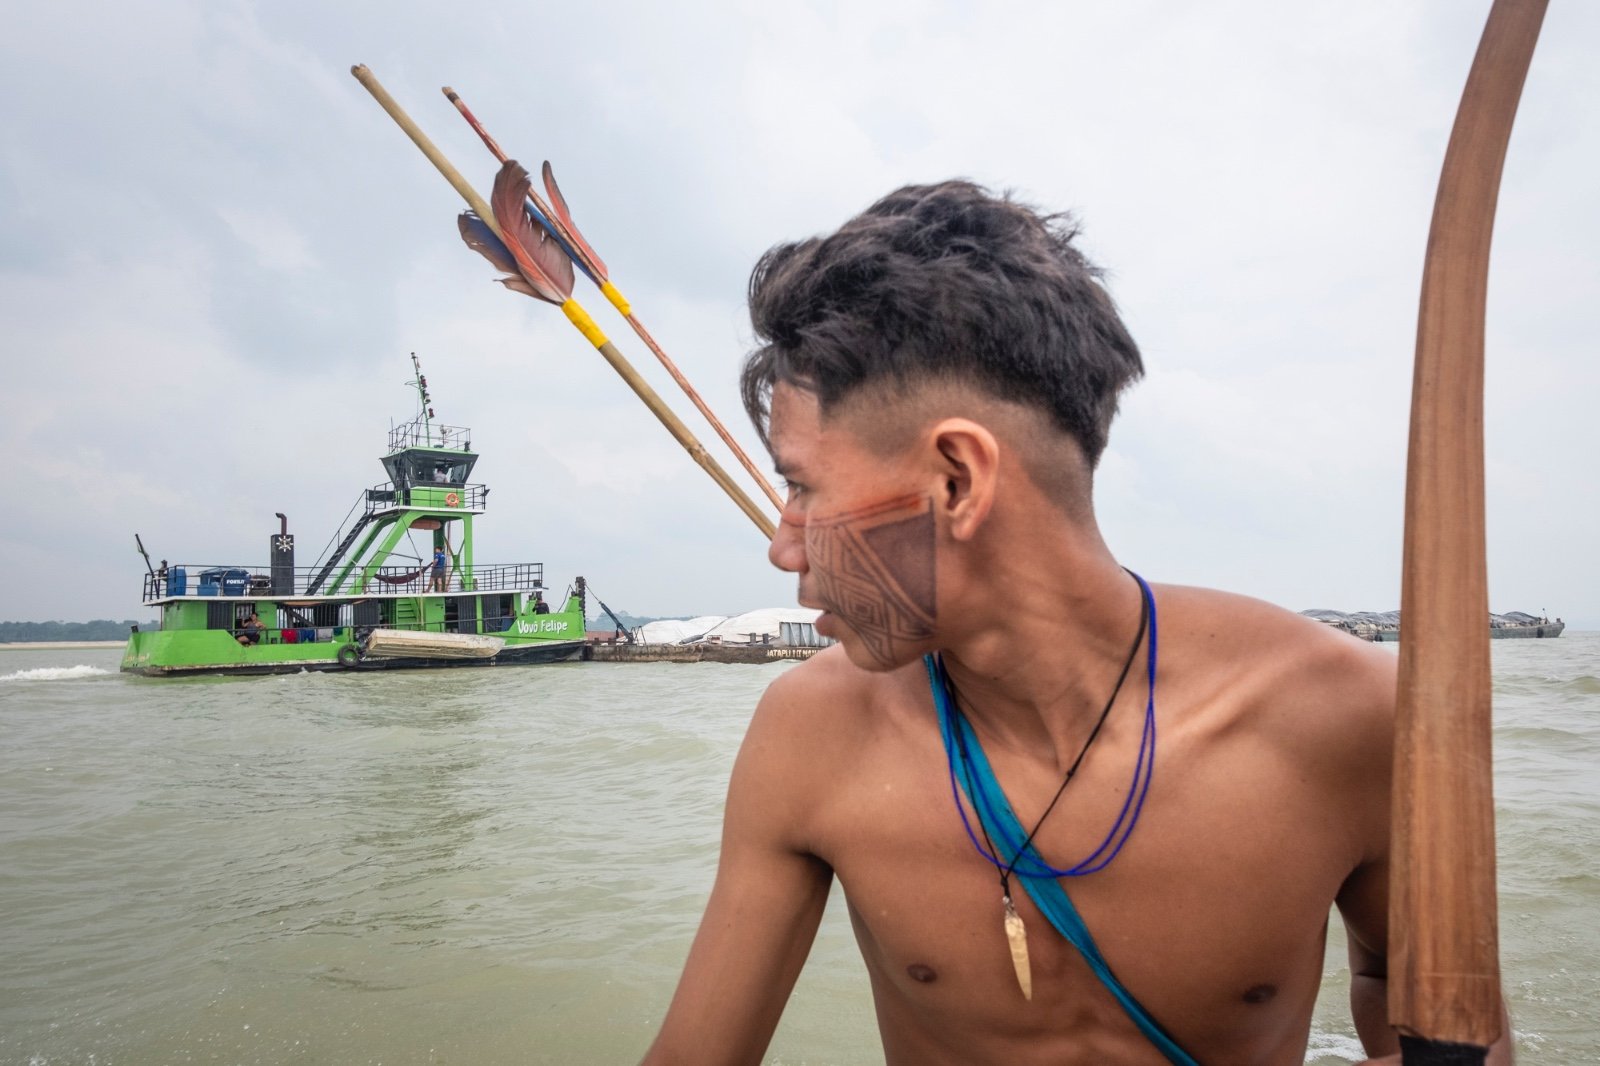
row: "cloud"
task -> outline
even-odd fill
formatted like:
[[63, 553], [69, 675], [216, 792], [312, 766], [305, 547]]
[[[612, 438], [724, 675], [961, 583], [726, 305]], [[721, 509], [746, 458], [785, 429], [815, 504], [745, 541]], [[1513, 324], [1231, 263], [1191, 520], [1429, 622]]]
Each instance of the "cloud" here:
[[[525, 17], [496, 5], [179, 3], [13, 7], [0, 16], [0, 88], [14, 102], [0, 149], [0, 340], [5, 346], [5, 453], [35, 479], [8, 531], [7, 558], [29, 560], [0, 617], [123, 617], [136, 610], [135, 529], [158, 554], [198, 561], [258, 561], [279, 509], [290, 514], [304, 552], [333, 532], [359, 491], [377, 480], [386, 420], [408, 416], [408, 352], [421, 354], [443, 416], [473, 426], [494, 500], [480, 528], [480, 559], [543, 559], [553, 581], [584, 572], [613, 606], [641, 613], [727, 613], [792, 597], [792, 580], [769, 569], [760, 539], [558, 314], [500, 290], [453, 232], [458, 199], [346, 72], [365, 61], [473, 182], [486, 189], [494, 164], [437, 91], [450, 83], [525, 164], [551, 158], [581, 224], [655, 335], [750, 448], [733, 380], [749, 338], [741, 304], [750, 265], [770, 244], [827, 230], [900, 183], [967, 175], [1052, 209], [1076, 209], [1151, 369], [1129, 398], [1099, 477], [1101, 519], [1114, 550], [1152, 577], [1233, 587], [1297, 607], [1385, 608], [1397, 604], [1406, 412], [1417, 288], [1434, 182], [1485, 4], [1299, 6], [1244, 0], [1212, 5], [997, 3], [570, 5]], [[1592, 464], [1600, 234], [1590, 190], [1600, 147], [1590, 110], [1600, 77], [1581, 44], [1600, 32], [1600, 14], [1581, 4], [1551, 9], [1507, 162], [1491, 280], [1488, 429], [1492, 602], [1498, 610], [1539, 607], [1600, 627]], [[713, 440], [631, 332], [593, 293], [581, 293], [606, 330], [707, 441]]]

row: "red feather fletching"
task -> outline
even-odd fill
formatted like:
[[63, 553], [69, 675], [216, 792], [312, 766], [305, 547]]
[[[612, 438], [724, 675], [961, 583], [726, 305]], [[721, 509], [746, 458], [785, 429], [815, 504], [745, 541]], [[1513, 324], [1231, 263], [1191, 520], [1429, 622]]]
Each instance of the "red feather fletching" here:
[[546, 160], [542, 166], [543, 181], [552, 206], [572, 243], [576, 246], [582, 256], [586, 257], [591, 272], [602, 281], [609, 280], [608, 269], [591, 247], [573, 222], [569, 208], [558, 186], [550, 163]]
[[528, 171], [514, 160], [507, 160], [496, 175], [491, 198], [491, 206], [508, 248], [515, 260], [521, 274], [535, 291], [532, 295], [559, 305], [571, 297], [574, 284], [573, 266], [563, 250], [528, 214], [525, 205], [530, 185]]

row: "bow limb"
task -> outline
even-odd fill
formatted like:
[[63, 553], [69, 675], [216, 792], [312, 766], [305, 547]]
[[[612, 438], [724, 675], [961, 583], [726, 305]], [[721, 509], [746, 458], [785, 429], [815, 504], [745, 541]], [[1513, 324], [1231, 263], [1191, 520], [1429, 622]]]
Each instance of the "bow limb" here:
[[1502, 163], [1547, 0], [1495, 0], [1466, 84], [1442, 170], [1427, 248], [1419, 316], [1408, 455], [1394, 791], [1390, 919], [1389, 1010], [1391, 1022], [1406, 1039], [1406, 1063], [1471, 1060], [1430, 1058], [1428, 1048], [1482, 1052], [1502, 1034], [1496, 908], [1483, 453], [1483, 347], [1489, 252]]

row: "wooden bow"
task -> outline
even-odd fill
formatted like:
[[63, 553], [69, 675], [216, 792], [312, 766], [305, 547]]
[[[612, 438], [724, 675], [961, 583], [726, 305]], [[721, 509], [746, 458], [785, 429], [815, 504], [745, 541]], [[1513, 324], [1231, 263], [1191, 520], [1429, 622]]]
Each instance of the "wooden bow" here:
[[1500, 1035], [1502, 1025], [1496, 908], [1490, 676], [1484, 510], [1483, 357], [1488, 264], [1496, 202], [1506, 146], [1548, 0], [1495, 0], [1466, 84], [1443, 165], [1427, 248], [1418, 325], [1408, 457], [1394, 791], [1390, 921], [1389, 1016], [1404, 1038], [1407, 1064], [1431, 1062], [1446, 1044], [1452, 1054], [1488, 1048]]

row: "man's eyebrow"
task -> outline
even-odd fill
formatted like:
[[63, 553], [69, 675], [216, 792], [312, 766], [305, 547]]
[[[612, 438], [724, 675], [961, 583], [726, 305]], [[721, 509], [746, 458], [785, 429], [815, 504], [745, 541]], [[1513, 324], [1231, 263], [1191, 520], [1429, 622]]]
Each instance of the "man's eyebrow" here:
[[795, 464], [774, 453], [773, 456], [773, 469], [780, 477], [789, 478], [795, 474], [797, 469]]

